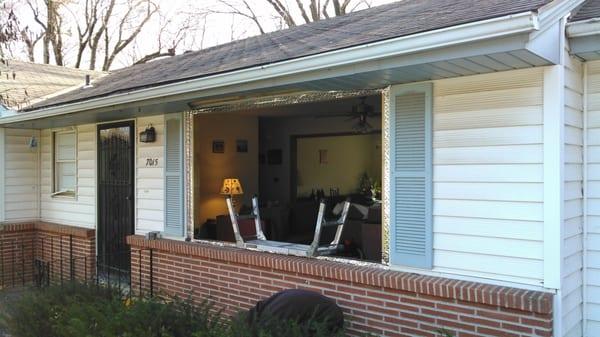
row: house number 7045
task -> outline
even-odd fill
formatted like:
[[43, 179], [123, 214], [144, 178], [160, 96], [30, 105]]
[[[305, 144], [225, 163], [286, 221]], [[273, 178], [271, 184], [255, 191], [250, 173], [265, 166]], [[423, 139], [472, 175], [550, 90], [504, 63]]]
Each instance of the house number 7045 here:
[[147, 158], [146, 161], [146, 166], [149, 167], [158, 166], [158, 158]]

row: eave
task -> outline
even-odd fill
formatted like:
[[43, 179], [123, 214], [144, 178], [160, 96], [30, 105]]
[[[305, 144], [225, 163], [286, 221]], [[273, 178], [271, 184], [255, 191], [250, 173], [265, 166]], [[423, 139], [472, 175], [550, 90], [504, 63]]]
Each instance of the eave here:
[[[185, 110], [189, 101], [212, 97], [223, 97], [240, 93], [267, 92], [271, 90], [326, 90], [379, 88], [394, 83], [403, 83], [554, 64], [559, 62], [559, 48], [555, 33], [559, 27], [553, 16], [546, 14], [557, 12], [555, 7], [538, 16], [536, 12], [526, 12], [363, 45], [281, 62], [205, 77], [60, 105], [0, 118], [0, 124], [9, 127], [27, 127], [38, 128], [85, 122], [127, 118], [143, 115], [163, 113], [175, 110]], [[490, 64], [475, 63], [475, 58], [492, 56]], [[35, 122], [41, 119], [54, 119], [45, 123]]]
[[600, 60], [600, 18], [594, 18], [588, 20], [569, 23], [567, 27], [567, 36], [570, 42], [571, 53], [586, 61]]

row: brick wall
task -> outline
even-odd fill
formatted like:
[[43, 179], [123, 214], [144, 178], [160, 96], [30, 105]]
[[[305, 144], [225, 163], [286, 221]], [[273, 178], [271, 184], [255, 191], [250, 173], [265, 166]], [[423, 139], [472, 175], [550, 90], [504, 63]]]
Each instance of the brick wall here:
[[547, 293], [391, 271], [381, 266], [371, 265], [356, 265], [319, 259], [310, 259], [243, 250], [233, 247], [164, 240], [149, 241], [139, 236], [130, 236], [128, 242], [136, 252], [132, 254], [132, 286], [149, 290], [150, 257], [152, 253], [154, 291], [187, 297], [191, 294], [198, 299], [211, 299], [229, 314], [252, 307], [256, 302], [284, 289], [301, 288], [316, 291], [336, 300], [338, 304], [344, 311], [349, 322], [350, 334], [354, 336], [370, 333], [380, 336], [407, 337], [419, 336], [437, 337], [436, 329], [445, 328], [457, 337], [494, 336], [510, 337], [541, 336], [552, 337], [552, 295]]
[[59, 282], [63, 279], [70, 279], [71, 269], [75, 278], [82, 280], [93, 276], [95, 268], [95, 230], [41, 222], [29, 222], [31, 223], [5, 224], [0, 226], [0, 287], [11, 287], [29, 284], [33, 281], [35, 273], [39, 273], [40, 269], [36, 265], [36, 260], [43, 261], [48, 269], [46, 274], [52, 282]]

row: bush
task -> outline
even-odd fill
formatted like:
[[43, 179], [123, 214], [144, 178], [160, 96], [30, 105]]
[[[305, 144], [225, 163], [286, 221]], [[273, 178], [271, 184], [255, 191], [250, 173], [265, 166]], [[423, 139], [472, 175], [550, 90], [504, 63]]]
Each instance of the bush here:
[[[131, 299], [122, 295], [117, 289], [109, 289], [93, 285], [69, 284], [61, 287], [51, 287], [41, 290], [33, 290], [8, 305], [6, 314], [0, 313], [0, 322], [4, 322], [9, 333], [14, 337], [137, 337], [141, 336], [150, 337], [306, 337], [332, 337], [324, 330], [325, 324], [316, 319], [302, 325], [295, 322], [266, 321], [249, 327], [242, 313], [232, 320], [225, 319], [218, 310], [207, 302], [195, 305], [190, 299], [168, 298], [151, 298]], [[338, 335], [343, 337], [343, 331]]]

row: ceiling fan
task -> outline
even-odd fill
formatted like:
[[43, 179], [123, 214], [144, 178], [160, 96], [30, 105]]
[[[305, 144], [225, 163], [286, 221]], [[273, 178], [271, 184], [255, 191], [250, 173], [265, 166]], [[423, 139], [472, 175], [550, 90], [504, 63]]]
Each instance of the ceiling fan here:
[[368, 119], [371, 118], [381, 116], [381, 112], [375, 111], [373, 106], [366, 103], [367, 96], [359, 98], [360, 102], [352, 106], [351, 112], [340, 114], [320, 115], [319, 118], [324, 118], [343, 117], [345, 116], [350, 117], [345, 121], [351, 121], [355, 120], [356, 121], [351, 128], [358, 133], [367, 133], [375, 129], [369, 122]]

